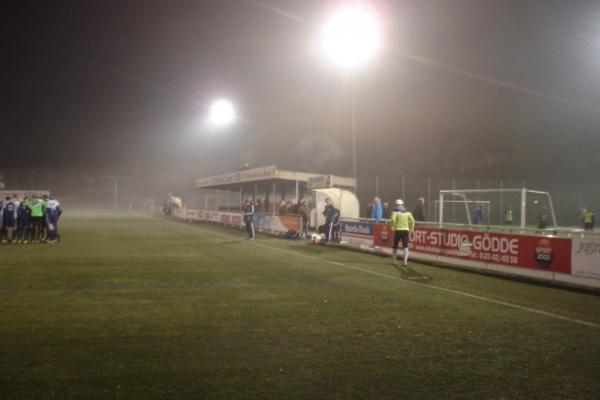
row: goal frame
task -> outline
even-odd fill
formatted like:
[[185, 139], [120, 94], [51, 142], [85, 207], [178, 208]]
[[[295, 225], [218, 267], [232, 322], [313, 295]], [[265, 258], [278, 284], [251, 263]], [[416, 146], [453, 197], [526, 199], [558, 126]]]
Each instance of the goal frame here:
[[526, 225], [527, 193], [547, 196], [552, 219], [552, 225], [555, 229], [557, 226], [556, 217], [551, 195], [549, 192], [532, 190], [525, 188], [519, 189], [473, 189], [459, 190], [455, 189], [449, 190], [439, 190], [439, 200], [438, 204], [439, 210], [438, 215], [440, 228], [444, 222], [444, 211], [443, 213], [444, 197], [447, 195], [456, 196], [466, 198], [465, 194], [498, 193], [520, 193], [521, 210], [520, 215], [520, 228], [525, 229]]

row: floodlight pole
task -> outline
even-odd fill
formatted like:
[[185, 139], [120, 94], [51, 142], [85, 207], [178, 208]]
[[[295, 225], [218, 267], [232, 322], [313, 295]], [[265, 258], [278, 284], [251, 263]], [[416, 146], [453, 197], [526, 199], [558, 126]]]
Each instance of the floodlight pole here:
[[441, 228], [443, 224], [443, 208], [444, 194], [441, 190], [439, 196], [439, 205], [438, 203], [439, 211], [439, 227]]
[[354, 191], [355, 195], [358, 191], [357, 165], [357, 145], [356, 118], [355, 89], [355, 85], [354, 78], [352, 75], [350, 78], [351, 102], [351, 124], [352, 146], [352, 176], [355, 180], [355, 184]]

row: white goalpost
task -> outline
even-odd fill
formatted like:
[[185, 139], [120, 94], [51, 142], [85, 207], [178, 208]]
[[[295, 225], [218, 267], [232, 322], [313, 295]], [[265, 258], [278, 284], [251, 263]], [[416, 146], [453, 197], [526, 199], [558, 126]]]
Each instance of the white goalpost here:
[[513, 225], [522, 229], [529, 227], [536, 227], [537, 229], [556, 228], [557, 222], [551, 196], [548, 192], [533, 190], [523, 189], [467, 189], [439, 190], [439, 200], [435, 202], [436, 210], [436, 219], [440, 226], [445, 223], [466, 224], [471, 225], [475, 224], [492, 225]]

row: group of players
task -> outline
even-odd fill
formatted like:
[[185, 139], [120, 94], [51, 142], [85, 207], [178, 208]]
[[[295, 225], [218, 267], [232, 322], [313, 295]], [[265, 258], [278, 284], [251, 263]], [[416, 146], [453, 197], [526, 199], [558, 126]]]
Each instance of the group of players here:
[[62, 211], [60, 204], [56, 199], [47, 195], [39, 196], [34, 194], [20, 199], [15, 194], [11, 197], [7, 196], [4, 200], [0, 199], [0, 238], [2, 243], [37, 243], [44, 242], [52, 244], [59, 242], [58, 224]]

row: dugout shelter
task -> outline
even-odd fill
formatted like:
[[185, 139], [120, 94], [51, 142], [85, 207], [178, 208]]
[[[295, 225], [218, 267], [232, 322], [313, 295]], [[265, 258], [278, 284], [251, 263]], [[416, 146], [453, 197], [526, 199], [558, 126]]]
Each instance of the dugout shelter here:
[[359, 204], [354, 193], [357, 181], [353, 178], [279, 169], [275, 164], [263, 167], [253, 168], [209, 177], [196, 179], [194, 185], [197, 190], [197, 202], [199, 207], [206, 210], [231, 211], [239, 211], [241, 203], [245, 200], [251, 200], [257, 202], [257, 212], [277, 214], [282, 212], [282, 202], [289, 203], [295, 203], [300, 199], [304, 197], [312, 210], [311, 227], [320, 224], [320, 211], [323, 207], [325, 197], [331, 197], [335, 206], [339, 208], [343, 217], [350, 218], [358, 218]]

